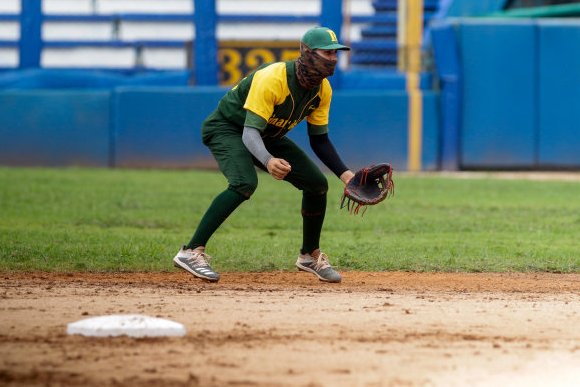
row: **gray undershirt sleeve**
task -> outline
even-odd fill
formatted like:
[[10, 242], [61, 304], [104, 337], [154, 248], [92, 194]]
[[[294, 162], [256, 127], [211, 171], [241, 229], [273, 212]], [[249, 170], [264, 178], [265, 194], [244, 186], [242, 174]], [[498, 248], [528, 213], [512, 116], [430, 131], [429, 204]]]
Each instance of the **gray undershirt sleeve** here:
[[267, 150], [261, 137], [260, 133], [257, 129], [249, 127], [244, 127], [242, 136], [242, 140], [244, 144], [251, 154], [257, 159], [266, 167], [269, 160], [273, 157]]

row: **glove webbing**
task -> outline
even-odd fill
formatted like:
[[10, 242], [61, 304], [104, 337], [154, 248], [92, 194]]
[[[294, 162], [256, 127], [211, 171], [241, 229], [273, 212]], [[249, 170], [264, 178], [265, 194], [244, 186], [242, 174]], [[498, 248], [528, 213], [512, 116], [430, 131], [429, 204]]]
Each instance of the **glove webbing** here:
[[[363, 217], [367, 209], [367, 204], [359, 203], [355, 201], [343, 194], [340, 209], [343, 209], [346, 205], [348, 212], [357, 216], [362, 206], [364, 208], [361, 217]], [[386, 198], [390, 195], [394, 195], [394, 184], [392, 178], [393, 169], [394, 168], [390, 167], [387, 174], [387, 178], [381, 182], [387, 186], [385, 188], [387, 192]], [[367, 180], [368, 174], [372, 167], [366, 167], [361, 170], [361, 178], [359, 186], [365, 185]]]
[[[367, 209], [367, 206], [360, 203], [357, 203], [343, 195], [341, 202], [341, 206], [340, 209], [342, 209], [346, 206], [350, 214], [358, 215], [359, 211], [361, 207], [364, 207], [362, 212], [361, 217], [364, 216], [365, 213]], [[346, 205], [345, 203], [346, 200]]]

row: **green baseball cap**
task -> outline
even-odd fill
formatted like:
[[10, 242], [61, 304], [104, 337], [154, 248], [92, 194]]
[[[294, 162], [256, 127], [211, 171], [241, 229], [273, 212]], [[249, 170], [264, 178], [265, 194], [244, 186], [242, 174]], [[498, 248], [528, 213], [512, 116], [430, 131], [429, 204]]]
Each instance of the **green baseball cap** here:
[[336, 35], [331, 29], [324, 27], [315, 27], [308, 30], [302, 37], [301, 42], [307, 46], [311, 49], [332, 50], [350, 50], [350, 47], [340, 44], [339, 43]]

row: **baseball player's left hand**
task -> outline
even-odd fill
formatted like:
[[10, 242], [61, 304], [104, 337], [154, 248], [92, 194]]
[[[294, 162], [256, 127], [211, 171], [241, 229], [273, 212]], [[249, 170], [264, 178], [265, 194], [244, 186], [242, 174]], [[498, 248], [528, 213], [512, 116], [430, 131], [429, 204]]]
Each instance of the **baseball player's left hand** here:
[[355, 174], [350, 170], [346, 170], [348, 171], [343, 172], [340, 177], [341, 181], [346, 185], [352, 178]]

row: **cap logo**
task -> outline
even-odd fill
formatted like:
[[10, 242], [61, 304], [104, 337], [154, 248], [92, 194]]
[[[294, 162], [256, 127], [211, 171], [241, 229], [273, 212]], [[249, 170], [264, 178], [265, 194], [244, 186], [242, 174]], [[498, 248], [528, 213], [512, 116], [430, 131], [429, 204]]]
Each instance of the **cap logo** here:
[[325, 31], [330, 35], [332, 41], [334, 42], [338, 42], [337, 36], [336, 35], [332, 30], [329, 29]]

